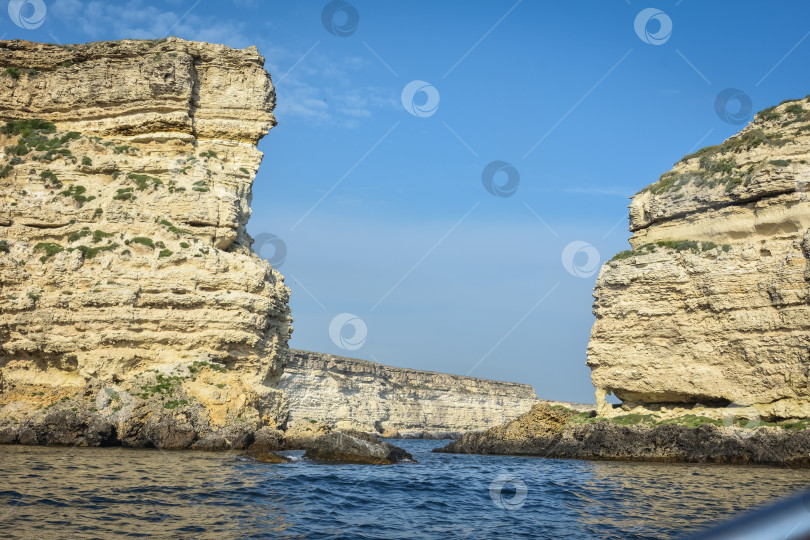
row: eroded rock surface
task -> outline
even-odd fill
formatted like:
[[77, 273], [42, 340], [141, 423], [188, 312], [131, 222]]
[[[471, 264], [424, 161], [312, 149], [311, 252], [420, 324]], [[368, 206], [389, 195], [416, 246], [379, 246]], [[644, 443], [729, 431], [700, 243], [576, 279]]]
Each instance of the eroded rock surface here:
[[291, 330], [289, 291], [279, 273], [252, 253], [245, 226], [250, 215], [251, 186], [262, 157], [255, 144], [274, 124], [275, 90], [254, 46], [243, 50], [170, 38], [166, 40], [103, 42], [68, 47], [19, 41], [0, 41], [0, 65], [9, 66], [0, 79], [0, 211], [0, 422], [18, 441], [53, 442], [36, 427], [79, 415], [96, 425], [83, 444], [103, 444], [111, 438], [128, 445], [225, 447], [249, 444], [245, 434], [263, 426], [280, 427], [287, 417], [287, 399], [276, 387], [288, 354], [287, 343]]
[[290, 359], [281, 378], [280, 386], [290, 398], [289, 428], [300, 438], [308, 438], [327, 429], [352, 429], [379, 434], [386, 437], [419, 438], [455, 438], [466, 432], [484, 430], [517, 417], [530, 409], [538, 400], [531, 386], [526, 385], [393, 367], [367, 361], [292, 349]]
[[586, 419], [572, 411], [540, 404], [520, 418], [482, 433], [471, 433], [433, 452], [502, 455], [518, 455], [550, 458], [705, 463], [750, 464], [810, 468], [810, 429], [797, 430], [758, 426], [752, 429], [706, 423], [698, 426], [682, 425], [676, 423], [659, 425], [642, 423], [635, 425], [621, 425], [605, 418]]
[[721, 409], [731, 403], [755, 407], [763, 419], [810, 417], [810, 202], [807, 187], [810, 177], [810, 102], [803, 99], [788, 101], [759, 113], [751, 124], [719, 146], [707, 147], [685, 158], [659, 180], [636, 195], [630, 206], [631, 249], [603, 266], [594, 290], [594, 322], [587, 358], [603, 415], [612, 413], [604, 403], [604, 394], [613, 393], [623, 401], [625, 409], [669, 410], [677, 408]]
[[344, 463], [387, 465], [403, 462], [414, 462], [412, 455], [400, 448], [383, 441], [371, 434], [351, 430], [344, 432], [333, 432], [321, 436], [308, 443], [304, 457], [311, 460]]

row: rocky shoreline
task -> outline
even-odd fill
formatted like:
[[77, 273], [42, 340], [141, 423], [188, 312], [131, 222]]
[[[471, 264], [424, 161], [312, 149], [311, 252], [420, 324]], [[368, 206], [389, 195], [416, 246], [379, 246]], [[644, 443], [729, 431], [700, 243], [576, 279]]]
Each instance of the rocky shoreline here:
[[810, 468], [810, 429], [795, 430], [763, 426], [753, 429], [719, 426], [707, 423], [695, 427], [677, 424], [649, 425], [620, 425], [608, 419], [601, 419], [588, 423], [580, 423], [583, 417], [572, 410], [540, 404], [517, 420], [481, 433], [470, 433], [442, 448], [433, 451], [443, 453], [526, 456], [552, 458], [595, 460], [744, 464]]

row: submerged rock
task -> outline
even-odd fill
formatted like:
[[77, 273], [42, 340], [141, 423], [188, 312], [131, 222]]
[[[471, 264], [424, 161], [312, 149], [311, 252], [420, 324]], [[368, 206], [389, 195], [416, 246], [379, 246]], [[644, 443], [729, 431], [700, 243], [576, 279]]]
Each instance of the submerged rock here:
[[259, 461], [267, 463], [286, 463], [292, 461], [290, 458], [279, 454], [274, 451], [278, 449], [269, 444], [263, 443], [255, 443], [250, 445], [245, 453], [245, 455]]
[[312, 460], [348, 463], [385, 465], [403, 462], [415, 462], [412, 455], [400, 448], [385, 442], [373, 435], [356, 431], [348, 431], [346, 432], [333, 432], [319, 437], [308, 444], [304, 457]]

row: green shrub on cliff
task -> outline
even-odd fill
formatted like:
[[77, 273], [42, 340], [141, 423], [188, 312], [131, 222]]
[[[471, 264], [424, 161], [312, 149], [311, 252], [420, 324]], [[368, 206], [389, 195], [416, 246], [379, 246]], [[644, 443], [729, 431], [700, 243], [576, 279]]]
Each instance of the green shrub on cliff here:
[[49, 258], [61, 252], [65, 249], [59, 244], [48, 242], [43, 242], [35, 245], [34, 249], [43, 251], [46, 253], [40, 259], [41, 262], [45, 262]]
[[161, 373], [156, 373], [154, 384], [146, 383], [142, 383], [141, 388], [141, 393], [138, 395], [143, 399], [149, 399], [151, 396], [156, 395], [168, 396], [174, 393], [179, 387], [185, 379], [184, 377], [171, 375], [168, 376]]
[[137, 185], [137, 190], [146, 190], [149, 186], [150, 182], [153, 188], [156, 188], [164, 183], [158, 178], [143, 174], [129, 173], [126, 177], [135, 181]]
[[10, 77], [15, 80], [18, 80], [20, 77], [20, 72], [18, 68], [10, 66], [9, 66], [5, 68], [4, 73], [5, 75]]
[[719, 247], [726, 253], [730, 250], [732, 246], [726, 245], [719, 246], [715, 243], [710, 241], [672, 240], [665, 240], [652, 243], [645, 244], [634, 250], [626, 250], [616, 254], [610, 261], [616, 261], [626, 259], [634, 256], [638, 256], [656, 252], [658, 247], [673, 250], [677, 253], [684, 251], [689, 251], [696, 254], [709, 251]]
[[130, 188], [121, 188], [117, 189], [117, 194], [112, 198], [115, 200], [132, 200], [136, 198], [132, 192], [134, 188], [128, 187]]
[[18, 135], [26, 131], [37, 131], [41, 133], [54, 133], [56, 130], [56, 126], [52, 122], [36, 119], [30, 119], [26, 120], [16, 120], [11, 122], [7, 122], [0, 130], [0, 133], [8, 135]]
[[99, 230], [95, 230], [93, 233], [93, 242], [96, 243], [100, 242], [102, 239], [114, 236], [114, 233], [107, 233]]
[[134, 237], [131, 242], [143, 245], [151, 248], [154, 249], [155, 245], [152, 239], [145, 237]]
[[89, 227], [84, 227], [82, 230], [74, 232], [68, 235], [68, 243], [72, 243], [91, 234]]
[[[103, 246], [95, 247], [90, 247], [82, 245], [75, 248], [77, 250], [81, 252], [85, 259], [91, 259], [95, 257], [99, 252], [106, 251], [111, 251], [120, 246], [114, 243]], [[71, 252], [74, 248], [71, 248], [70, 247]]]
[[61, 195], [71, 197], [76, 201], [82, 203], [91, 201], [95, 199], [95, 196], [85, 196], [86, 188], [80, 185], [73, 185], [66, 190], [61, 192]]
[[202, 361], [194, 361], [188, 368], [189, 372], [193, 375], [195, 375], [204, 368], [208, 368], [218, 372], [223, 373], [227, 372], [227, 367], [221, 364], [217, 363]]
[[169, 231], [178, 236], [185, 235], [190, 235], [194, 236], [192, 232], [184, 229], [180, 229], [167, 220], [163, 219], [158, 222], [162, 225], [168, 228]]

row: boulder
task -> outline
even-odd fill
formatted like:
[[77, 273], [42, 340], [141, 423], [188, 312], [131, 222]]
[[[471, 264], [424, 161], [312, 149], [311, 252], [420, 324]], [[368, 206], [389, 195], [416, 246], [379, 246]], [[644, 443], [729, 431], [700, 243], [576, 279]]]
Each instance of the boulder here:
[[415, 462], [412, 455], [400, 448], [385, 442], [373, 435], [355, 431], [334, 432], [321, 436], [309, 443], [304, 457], [312, 460], [345, 463], [387, 465], [402, 462]]

